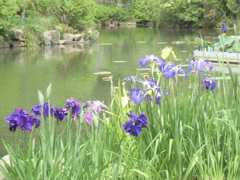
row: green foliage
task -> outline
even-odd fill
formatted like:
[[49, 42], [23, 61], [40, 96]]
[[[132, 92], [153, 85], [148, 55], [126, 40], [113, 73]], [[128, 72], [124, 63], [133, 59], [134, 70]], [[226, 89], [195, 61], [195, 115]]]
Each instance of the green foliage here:
[[63, 1], [63, 3], [60, 8], [61, 10], [59, 13], [60, 17], [64, 17], [65, 18], [60, 18], [60, 22], [65, 23], [73, 27], [78, 29], [85, 28], [93, 24], [94, 22], [94, 18], [95, 4], [93, 1], [85, 0], [80, 0], [82, 1], [76, 0], [71, 0], [67, 1]]
[[235, 15], [239, 15], [240, 13], [240, 5], [239, 7], [240, 1], [238, 0], [227, 0], [227, 6], [231, 12]]
[[61, 23], [66, 24], [77, 29], [80, 29], [85, 28], [93, 24], [94, 22], [94, 15], [95, 7], [96, 5], [94, 1], [90, 0], [82, 0], [80, 1], [76, 0], [62, 1], [58, 0], [54, 1], [50, 0], [35, 0], [37, 1], [33, 1], [29, 2], [28, 6], [29, 8], [27, 12], [30, 15], [34, 14], [38, 14], [41, 15], [41, 14], [54, 16], [59, 19], [57, 20]]
[[131, 19], [131, 17], [128, 12], [128, 11], [123, 9], [119, 7], [107, 5], [98, 5], [96, 8], [95, 16], [96, 22], [113, 21], [125, 21]]
[[138, 22], [139, 22], [158, 21], [159, 19], [160, 12], [160, 8], [161, 4], [160, 5], [160, 0], [138, 0], [130, 5], [129, 10], [130, 12], [136, 20]]
[[202, 18], [202, 23], [203, 25], [208, 27], [212, 27], [216, 26], [219, 22], [224, 22], [226, 18], [226, 14], [227, 10], [226, 8], [226, 4], [221, 1], [217, 0], [212, 0], [204, 3], [204, 14]]
[[47, 30], [55, 29], [55, 28], [58, 23], [57, 19], [54, 17], [32, 17], [30, 18], [26, 18], [25, 21], [23, 28], [23, 29], [25, 33], [25, 39], [26, 43], [30, 46], [35, 46], [40, 44], [41, 41], [42, 43], [43, 37], [43, 32]]
[[0, 35], [9, 36], [9, 35], [11, 28], [15, 26], [16, 25], [16, 21], [20, 18], [17, 13], [19, 11], [19, 7], [16, 2], [16, 0], [0, 0], [0, 31]]
[[226, 34], [222, 34], [218, 36], [219, 40], [219, 41], [214, 44], [214, 47], [221, 50], [221, 51], [225, 51], [229, 52], [238, 53], [240, 52], [240, 40], [239, 36], [227, 36]]
[[203, 6], [203, 5], [202, 1], [198, 0], [194, 0], [190, 1], [182, 1], [179, 5], [181, 6], [177, 7], [177, 16], [179, 19], [180, 20], [187, 23], [199, 23], [200, 19], [202, 16], [204, 11]]

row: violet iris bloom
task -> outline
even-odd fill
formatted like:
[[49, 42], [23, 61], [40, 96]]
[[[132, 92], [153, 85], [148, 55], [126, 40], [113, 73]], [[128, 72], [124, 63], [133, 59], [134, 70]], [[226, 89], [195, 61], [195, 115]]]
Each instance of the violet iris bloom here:
[[210, 72], [213, 68], [213, 66], [209, 64], [210, 63], [206, 60], [202, 59], [194, 59], [188, 62], [190, 63], [188, 67], [189, 69], [189, 71], [190, 69], [192, 73], [198, 73], [205, 72], [206, 68], [207, 70], [207, 67]]
[[15, 131], [18, 127], [23, 130], [26, 131], [32, 130], [32, 129], [35, 124], [35, 128], [38, 128], [40, 124], [40, 119], [36, 118], [29, 114], [23, 109], [15, 108], [15, 111], [8, 117], [4, 119], [9, 123], [9, 130], [11, 131]]
[[142, 80], [134, 76], [131, 76], [123, 79], [125, 80], [123, 81], [133, 83], [134, 81], [142, 83]]
[[[42, 105], [41, 107], [41, 105], [37, 103], [35, 107], [31, 109], [31, 113], [36, 116], [41, 116]], [[43, 111], [43, 116], [45, 117], [49, 117], [49, 104], [46, 102], [45, 101], [43, 108], [44, 106]], [[54, 108], [51, 104], [50, 107], [50, 112], [51, 116], [53, 116], [54, 110]]]
[[126, 114], [132, 119], [128, 121], [123, 124], [122, 126], [124, 130], [125, 131], [131, 135], [133, 136], [137, 136], [142, 132], [142, 128], [147, 128], [147, 125], [148, 121], [147, 116], [143, 113], [139, 115], [133, 114]]
[[90, 110], [88, 110], [87, 112], [86, 110], [85, 119], [85, 121], [89, 124], [87, 125], [92, 125], [92, 122], [93, 118]]
[[54, 111], [54, 117], [59, 120], [62, 121], [66, 118], [68, 113], [67, 110], [60, 108], [56, 108]]
[[126, 123], [122, 125], [122, 126], [124, 130], [125, 131], [131, 135], [133, 136], [137, 136], [142, 132], [142, 128], [141, 124], [134, 124], [133, 121], [129, 120], [130, 121], [124, 122]]
[[222, 25], [222, 33], [226, 33], [227, 31], [227, 26], [224, 22]]
[[133, 88], [130, 93], [130, 98], [134, 103], [139, 104], [143, 101], [144, 97], [144, 90], [143, 92], [142, 88]]
[[145, 93], [145, 98], [149, 100], [151, 100], [155, 99], [155, 103], [158, 104], [160, 103], [162, 95], [161, 90], [161, 89], [160, 85], [156, 83], [157, 82], [153, 79], [146, 79], [144, 83], [143, 83], [146, 88]]
[[42, 106], [41, 105], [37, 103], [35, 107], [31, 109], [31, 113], [36, 116], [41, 116], [41, 112]]
[[203, 82], [206, 88], [206, 89], [213, 90], [216, 88], [217, 84], [216, 82], [211, 80], [205, 79]]
[[73, 98], [69, 98], [71, 99], [68, 99], [66, 105], [65, 103], [65, 107], [68, 111], [70, 109], [72, 110], [72, 114], [75, 118], [76, 117], [79, 115], [80, 111], [81, 105], [79, 101]]
[[160, 64], [165, 64], [165, 60], [161, 59], [160, 59], [157, 57], [153, 55], [148, 56], [148, 54], [145, 58], [141, 58], [139, 61], [139, 64], [143, 67], [148, 65], [150, 61], [151, 62], [154, 62]]
[[[169, 65], [165, 65], [163, 69], [162, 70], [163, 73], [166, 78], [171, 79], [169, 78], [174, 78], [176, 74], [177, 74], [181, 73], [185, 75], [186, 78], [188, 75], [186, 71], [178, 66], [177, 66], [173, 64]], [[161, 69], [160, 70], [161, 72]]]
[[93, 111], [95, 114], [99, 114], [100, 113], [102, 109], [106, 109], [107, 111], [109, 109], [105, 104], [98, 100], [97, 101], [93, 101], [92, 106]]
[[157, 86], [156, 81], [154, 79], [150, 79], [148, 78], [143, 82], [143, 86], [144, 85], [146, 89], [152, 89]]
[[152, 101], [152, 100], [155, 101], [156, 104], [159, 104], [161, 100], [163, 94], [164, 95], [168, 95], [168, 93], [163, 93], [159, 84], [153, 79], [148, 78], [144, 81], [142, 81], [142, 85], [143, 84], [145, 88], [144, 90], [141, 88], [133, 88], [130, 93], [130, 98], [134, 103], [139, 104], [145, 99], [143, 98], [145, 98]]
[[[44, 103], [43, 109], [43, 113], [44, 117], [49, 117], [49, 104], [48, 103]], [[50, 106], [50, 114], [52, 117], [54, 112], [54, 108], [51, 104]]]

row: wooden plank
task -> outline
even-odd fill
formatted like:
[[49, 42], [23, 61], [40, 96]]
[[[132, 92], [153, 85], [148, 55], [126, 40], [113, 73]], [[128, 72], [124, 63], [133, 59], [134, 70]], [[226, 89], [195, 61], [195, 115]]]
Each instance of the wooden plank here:
[[197, 58], [203, 58], [210, 61], [215, 62], [222, 62], [227, 63], [240, 64], [240, 53], [234, 53], [224, 52], [208, 51], [201, 51], [195, 50], [194, 53], [194, 57]]

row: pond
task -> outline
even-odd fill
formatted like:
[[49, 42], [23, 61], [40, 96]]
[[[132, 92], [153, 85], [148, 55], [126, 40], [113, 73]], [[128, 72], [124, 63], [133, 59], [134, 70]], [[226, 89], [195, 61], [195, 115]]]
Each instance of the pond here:
[[[135, 28], [131, 29], [100, 29], [100, 39], [94, 44], [83, 49], [80, 47], [45, 47], [37, 49], [28, 49], [24, 48], [12, 49], [0, 49], [0, 120], [0, 139], [8, 140], [12, 140], [11, 134], [8, 130], [8, 124], [3, 119], [13, 111], [15, 107], [21, 107], [28, 111], [38, 102], [37, 95], [37, 90], [42, 90], [45, 94], [45, 90], [50, 82], [52, 83], [52, 97], [51, 95], [52, 104], [57, 107], [62, 106], [67, 98], [72, 97], [82, 100], [99, 100], [109, 102], [110, 98], [110, 86], [109, 82], [103, 81], [102, 76], [93, 75], [95, 72], [106, 71], [111, 72], [115, 83], [118, 78], [122, 78], [136, 74], [136, 69], [139, 68], [138, 60], [148, 54], [153, 54], [160, 57], [162, 49], [167, 46], [172, 47], [179, 61], [184, 63], [185, 59], [193, 56], [193, 50], [197, 48], [191, 43], [199, 34], [199, 30], [194, 31], [190, 30], [162, 30], [150, 28]], [[213, 38], [216, 34], [216, 32], [203, 31], [202, 34], [209, 38]], [[0, 155], [5, 154], [1, 143], [0, 144]], [[21, 130], [16, 132], [19, 137], [21, 134]]]

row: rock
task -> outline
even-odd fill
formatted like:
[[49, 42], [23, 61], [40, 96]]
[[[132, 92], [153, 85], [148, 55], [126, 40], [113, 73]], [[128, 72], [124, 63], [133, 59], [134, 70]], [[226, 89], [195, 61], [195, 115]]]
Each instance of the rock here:
[[[0, 163], [0, 167], [1, 165], [4, 169], [5, 168], [5, 164], [11, 165], [10, 164], [10, 159], [9, 155], [5, 155], [5, 156], [1, 158]], [[2, 176], [4, 175], [0, 173], [0, 180], [6, 180], [5, 176]]]
[[83, 35], [81, 34], [74, 34], [74, 41], [84, 42]]
[[111, 22], [109, 21], [105, 21], [104, 24], [104, 26], [110, 26]]
[[66, 33], [63, 35], [63, 39], [67, 41], [74, 41], [75, 37], [75, 35], [73, 34]]
[[60, 40], [59, 43], [59, 45], [64, 45], [71, 44], [75, 43], [73, 41], [65, 40]]
[[132, 28], [137, 26], [136, 22], [120, 22], [119, 25], [121, 27], [127, 27]]
[[14, 41], [10, 42], [10, 47], [13, 47], [11, 48], [16, 47], [26, 47], [26, 44], [23, 42], [17, 41]]
[[118, 21], [114, 21], [111, 23], [115, 26], [118, 26], [119, 24], [119, 22]]
[[73, 28], [69, 27], [68, 27], [66, 31], [66, 33], [71, 34], [75, 33], [73, 32]]
[[147, 22], [146, 25], [148, 27], [154, 27], [155, 23], [154, 25], [154, 22]]
[[174, 28], [175, 29], [180, 29], [180, 26], [179, 25], [175, 25]]
[[17, 41], [21, 41], [23, 39], [24, 33], [22, 29], [15, 29], [13, 30], [12, 31], [12, 35], [11, 39]]
[[5, 163], [10, 165], [10, 156], [8, 155], [6, 155], [2, 157], [0, 161], [0, 165], [4, 167], [5, 167]]
[[58, 31], [54, 30], [48, 30], [50, 31], [46, 31], [43, 33], [44, 41], [44, 45], [54, 45], [59, 44], [60, 37], [60, 33]]

